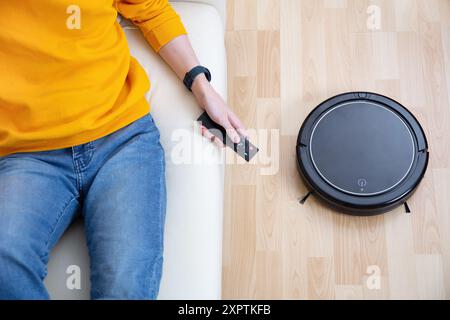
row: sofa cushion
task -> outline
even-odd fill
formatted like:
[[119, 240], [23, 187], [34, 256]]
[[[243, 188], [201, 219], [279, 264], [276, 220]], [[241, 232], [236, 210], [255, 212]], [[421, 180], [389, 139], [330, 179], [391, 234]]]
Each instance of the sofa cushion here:
[[[150, 48], [139, 31], [127, 23], [125, 29], [132, 54], [148, 72], [152, 85], [148, 98], [151, 104], [152, 114], [161, 132], [161, 141], [166, 153], [168, 203], [166, 221], [164, 267], [159, 299], [219, 299], [221, 294], [222, 225], [224, 176], [222, 152], [218, 150], [195, 131], [194, 121], [202, 112], [189, 92], [183, 86], [176, 76]], [[217, 11], [212, 6], [198, 3], [181, 3], [177, 2], [172, 5], [180, 15], [185, 25], [194, 48], [202, 64], [211, 70], [213, 77], [212, 83], [221, 95], [226, 97], [226, 59], [224, 43], [224, 31], [221, 19]], [[89, 299], [88, 266], [89, 266], [81, 222], [77, 222], [66, 234], [52, 253], [46, 283], [52, 298], [63, 299]], [[80, 266], [82, 273], [82, 290], [66, 290], [67, 267], [72, 264]]]

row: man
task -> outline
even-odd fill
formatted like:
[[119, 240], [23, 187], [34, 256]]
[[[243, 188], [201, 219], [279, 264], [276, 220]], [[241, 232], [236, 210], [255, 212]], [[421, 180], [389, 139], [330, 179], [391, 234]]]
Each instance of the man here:
[[[140, 28], [151, 46], [170, 66], [180, 79], [191, 78], [187, 83], [199, 103], [215, 121], [225, 127], [233, 140], [239, 141], [238, 133], [245, 134], [242, 124], [208, 82], [208, 71], [200, 67], [179, 17], [166, 0], [13, 0], [0, 2], [0, 280], [0, 299], [49, 299], [43, 280], [46, 276], [49, 253], [79, 211], [83, 215], [91, 263], [91, 295], [93, 299], [155, 299], [158, 293], [163, 259], [163, 236], [166, 198], [163, 150], [159, 141], [159, 132], [149, 112], [150, 108], [144, 97], [149, 88], [149, 81], [141, 66], [130, 55], [124, 33], [117, 21], [117, 12], [129, 19]], [[212, 134], [203, 129], [204, 135], [211, 138]]]

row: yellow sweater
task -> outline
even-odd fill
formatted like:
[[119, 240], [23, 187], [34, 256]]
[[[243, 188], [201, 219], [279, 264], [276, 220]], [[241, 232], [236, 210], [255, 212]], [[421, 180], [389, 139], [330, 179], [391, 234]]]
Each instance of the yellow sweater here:
[[78, 145], [100, 138], [120, 129], [148, 113], [150, 108], [144, 97], [150, 86], [148, 78], [142, 67], [130, 55], [125, 35], [117, 21], [118, 12], [138, 26], [155, 52], [175, 37], [186, 33], [179, 17], [166, 0], [0, 0], [0, 156], [18, 152], [39, 151], [63, 148]]

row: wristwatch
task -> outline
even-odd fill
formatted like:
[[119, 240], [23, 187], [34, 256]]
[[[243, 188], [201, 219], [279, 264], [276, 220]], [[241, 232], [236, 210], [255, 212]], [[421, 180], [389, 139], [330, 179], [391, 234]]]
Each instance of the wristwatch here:
[[196, 77], [201, 74], [205, 74], [206, 78], [210, 83], [212, 78], [210, 72], [206, 67], [200, 66], [196, 66], [198, 67], [195, 67], [187, 73], [186, 74], [184, 79], [183, 82], [186, 87], [189, 91], [192, 91], [192, 86]]

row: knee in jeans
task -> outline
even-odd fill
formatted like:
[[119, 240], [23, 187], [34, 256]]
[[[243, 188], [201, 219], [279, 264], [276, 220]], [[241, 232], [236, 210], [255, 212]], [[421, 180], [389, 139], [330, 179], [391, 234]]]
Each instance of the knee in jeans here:
[[43, 280], [47, 271], [46, 267], [42, 260], [34, 249], [33, 243], [26, 243], [25, 239], [20, 240], [17, 236], [12, 236], [4, 233], [0, 227], [0, 300], [7, 299], [49, 299], [48, 295], [43, 284]]
[[119, 262], [113, 266], [98, 266], [92, 275], [94, 287], [92, 289], [92, 295], [94, 299], [137, 299], [139, 300], [156, 299], [158, 294], [162, 272], [163, 258], [161, 256], [151, 260], [151, 263], [134, 263], [137, 261], [132, 259]]
[[15, 273], [24, 271], [26, 269], [35, 269], [39, 268], [41, 270], [40, 274], [41, 278], [45, 276], [45, 271], [42, 267], [43, 263], [42, 258], [33, 249], [33, 243], [29, 243], [23, 239], [21, 239], [17, 236], [0, 231], [0, 278], [9, 277]]

